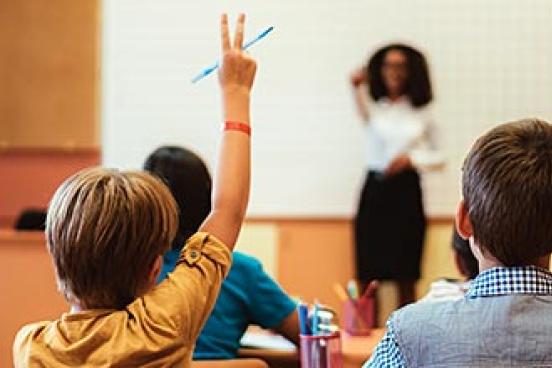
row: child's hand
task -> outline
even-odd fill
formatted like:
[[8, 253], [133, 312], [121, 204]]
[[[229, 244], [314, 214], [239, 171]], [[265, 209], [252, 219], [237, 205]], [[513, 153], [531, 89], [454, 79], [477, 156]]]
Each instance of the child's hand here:
[[230, 40], [227, 15], [223, 14], [221, 20], [222, 63], [219, 69], [219, 80], [223, 93], [236, 92], [249, 94], [252, 87], [256, 71], [256, 62], [242, 50], [245, 17], [244, 13], [239, 15], [233, 44], [231, 44]]

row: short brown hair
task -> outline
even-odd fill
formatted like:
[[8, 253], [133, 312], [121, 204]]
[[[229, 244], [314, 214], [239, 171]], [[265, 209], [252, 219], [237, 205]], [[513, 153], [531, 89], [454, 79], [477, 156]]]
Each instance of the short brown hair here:
[[552, 125], [544, 121], [536, 119], [526, 119], [496, 126], [477, 140], [464, 162], [462, 182], [464, 200], [473, 229], [473, 236], [482, 250], [490, 252], [498, 261], [507, 266], [516, 266], [532, 264], [539, 258], [552, 253]]
[[59, 289], [69, 302], [77, 302], [87, 308], [123, 308], [137, 297], [144, 289], [149, 272], [157, 256], [169, 249], [176, 232], [178, 223], [177, 206], [168, 188], [158, 179], [144, 172], [123, 172], [100, 168], [84, 169], [69, 178], [58, 188], [50, 203], [46, 224], [47, 245], [55, 266]]

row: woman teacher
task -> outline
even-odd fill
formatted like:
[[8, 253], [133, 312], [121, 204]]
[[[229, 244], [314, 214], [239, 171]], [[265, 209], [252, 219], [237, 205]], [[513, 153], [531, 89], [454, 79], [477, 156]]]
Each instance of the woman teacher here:
[[368, 173], [362, 191], [355, 221], [356, 269], [358, 279], [365, 285], [371, 280], [395, 280], [398, 284], [400, 306], [415, 301], [414, 283], [420, 276], [420, 266], [426, 223], [423, 205], [419, 170], [438, 167], [443, 163], [440, 154], [435, 151], [434, 127], [428, 106], [432, 100], [433, 96], [427, 63], [422, 53], [407, 45], [393, 44], [379, 49], [370, 59], [367, 66], [352, 73], [351, 79], [358, 111], [364, 124], [367, 141], [366, 165]]

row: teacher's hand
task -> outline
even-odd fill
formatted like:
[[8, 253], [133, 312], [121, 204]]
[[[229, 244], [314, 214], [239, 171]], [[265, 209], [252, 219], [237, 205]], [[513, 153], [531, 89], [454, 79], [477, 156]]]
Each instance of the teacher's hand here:
[[385, 176], [390, 177], [400, 173], [405, 170], [413, 167], [410, 157], [406, 154], [400, 154], [393, 159], [385, 171]]
[[360, 68], [353, 71], [350, 76], [350, 81], [352, 86], [356, 88], [357, 88], [362, 84], [366, 83], [366, 72], [365, 68]]

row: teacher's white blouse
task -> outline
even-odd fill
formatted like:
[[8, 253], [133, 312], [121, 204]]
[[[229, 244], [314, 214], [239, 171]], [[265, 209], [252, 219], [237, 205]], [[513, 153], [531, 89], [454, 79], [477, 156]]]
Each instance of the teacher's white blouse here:
[[367, 142], [366, 162], [368, 170], [382, 171], [386, 169], [391, 162], [397, 155], [405, 153], [409, 155], [413, 164], [417, 169], [424, 170], [435, 168], [443, 164], [442, 154], [436, 149], [435, 132], [431, 114], [428, 107], [417, 108], [413, 107], [408, 98], [404, 97], [392, 103], [386, 97], [370, 105], [369, 118], [365, 127]]

